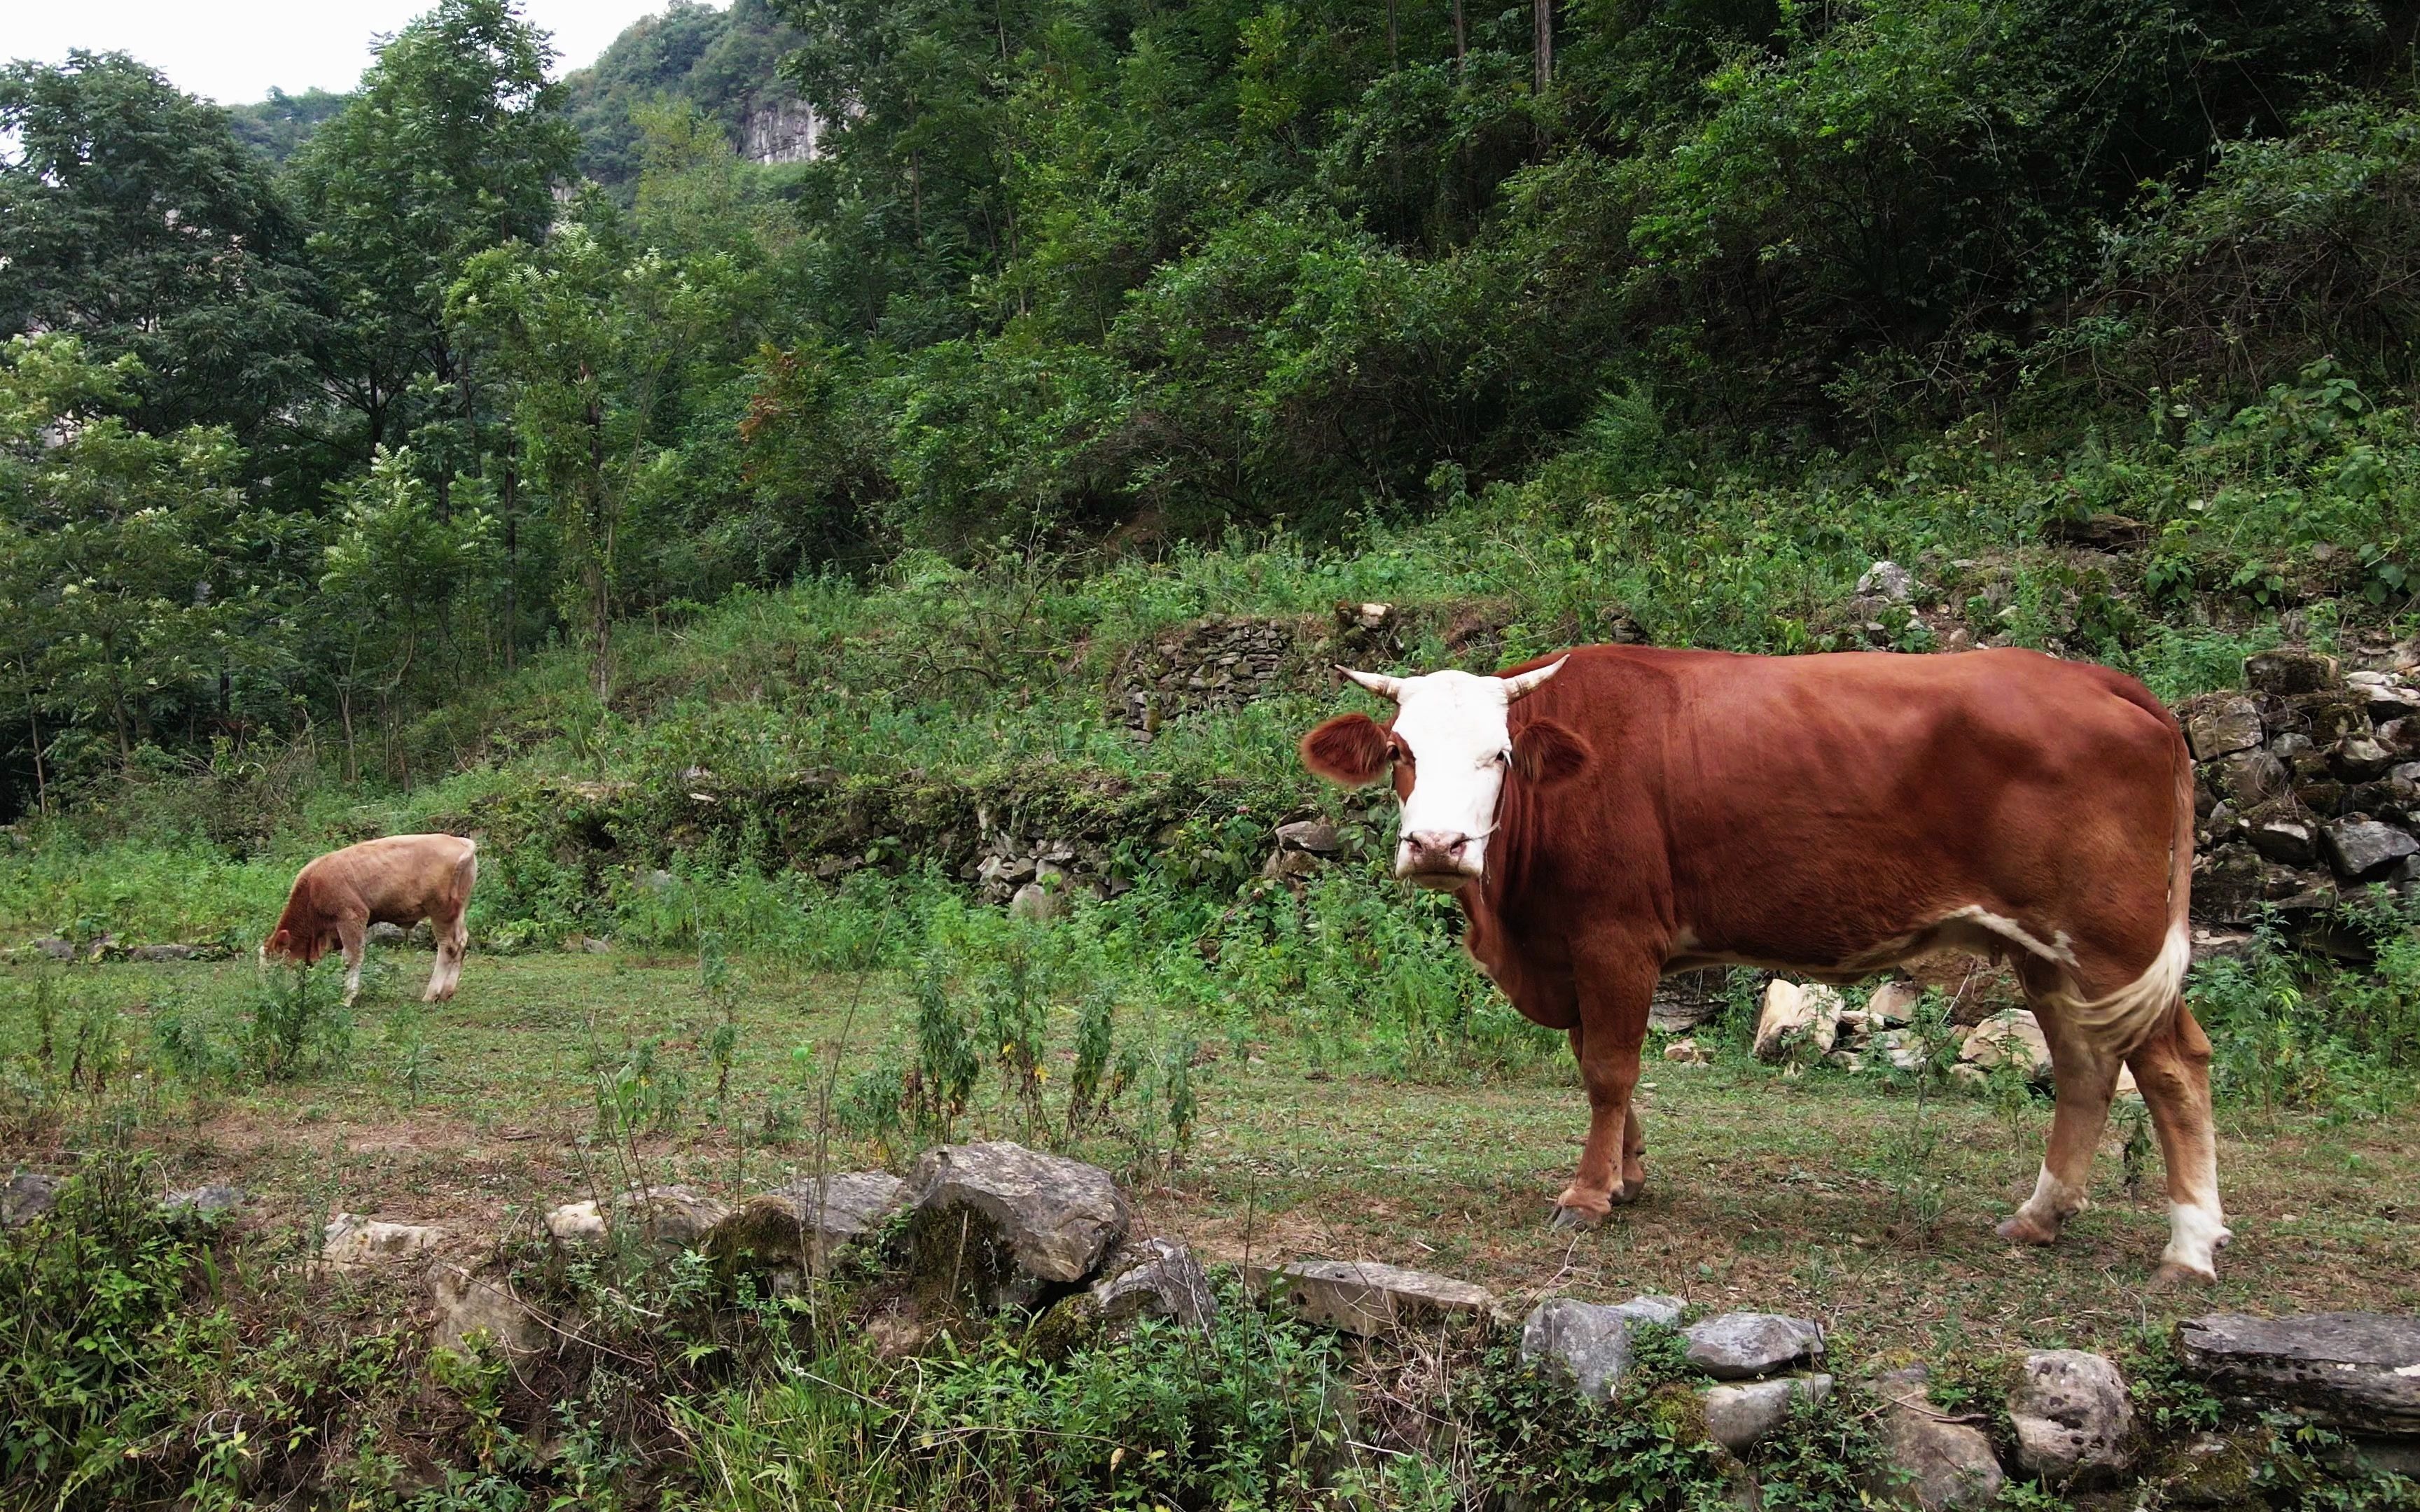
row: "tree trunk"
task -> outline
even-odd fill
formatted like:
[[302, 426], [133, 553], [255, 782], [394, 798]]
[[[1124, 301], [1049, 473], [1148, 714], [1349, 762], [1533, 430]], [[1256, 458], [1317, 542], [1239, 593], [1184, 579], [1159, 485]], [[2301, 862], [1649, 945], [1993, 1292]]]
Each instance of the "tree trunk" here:
[[1389, 72], [1394, 71], [1398, 66], [1397, 0], [1387, 0], [1387, 35]]
[[[39, 811], [48, 814], [46, 771], [39, 723], [39, 705], [33, 696], [30, 682], [25, 686], [32, 754], [37, 783], [37, 804]], [[23, 676], [22, 662], [19, 670]]]
[[508, 455], [504, 469], [502, 505], [504, 511], [506, 557], [506, 571], [504, 588], [504, 665], [508, 673], [515, 670], [517, 663], [517, 584], [518, 573], [516, 492], [517, 471]]
[[1456, 74], [1459, 78], [1466, 65], [1466, 29], [1464, 6], [1464, 0], [1453, 0], [1451, 8], [1455, 51]]
[[608, 699], [611, 680], [610, 579], [614, 538], [613, 519], [603, 474], [601, 406], [592, 395], [585, 415], [590, 433], [589, 504], [591, 511], [591, 543], [585, 570], [592, 623], [592, 683], [600, 705]]
[[1552, 0], [1533, 0], [1533, 20], [1535, 68], [1534, 94], [1540, 107], [1537, 128], [1537, 141], [1542, 151], [1546, 146], [1549, 134], [1543, 109], [1553, 80], [1553, 16]]

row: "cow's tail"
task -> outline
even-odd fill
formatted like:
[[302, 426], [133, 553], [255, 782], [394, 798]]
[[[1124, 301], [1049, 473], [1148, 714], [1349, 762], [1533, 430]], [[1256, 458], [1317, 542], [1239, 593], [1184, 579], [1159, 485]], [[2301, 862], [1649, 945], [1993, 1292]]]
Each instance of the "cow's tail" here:
[[2100, 998], [2069, 1004], [2062, 1018], [2096, 1045], [2113, 1055], [2126, 1055], [2166, 1027], [2179, 1006], [2191, 960], [2190, 899], [2195, 825], [2195, 795], [2192, 759], [2174, 716], [2145, 689], [2130, 681], [2118, 693], [2160, 718], [2168, 731], [2173, 778], [2172, 818], [2167, 873], [2167, 928], [2158, 955], [2142, 976]]

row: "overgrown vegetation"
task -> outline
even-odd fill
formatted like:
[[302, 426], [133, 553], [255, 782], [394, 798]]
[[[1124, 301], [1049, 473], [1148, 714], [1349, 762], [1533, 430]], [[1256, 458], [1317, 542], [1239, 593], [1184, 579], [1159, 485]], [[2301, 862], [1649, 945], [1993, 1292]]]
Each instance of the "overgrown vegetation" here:
[[[510, 1229], [493, 1258], [583, 1321], [545, 1364], [425, 1353], [398, 1295], [308, 1266], [339, 1153], [266, 1226], [162, 1210], [163, 1155], [230, 1101], [268, 1130], [311, 1129], [364, 1088], [399, 1122], [433, 1106], [490, 1141], [535, 1137], [466, 1066], [457, 1011], [339, 1009], [334, 972], [113, 974], [126, 945], [174, 940], [248, 956], [301, 859], [332, 844], [407, 828], [481, 831], [480, 957], [610, 943], [617, 971], [677, 962], [679, 980], [643, 1020], [550, 1000], [509, 1034], [566, 1037], [564, 1162], [591, 1195], [852, 1150], [889, 1163], [974, 1132], [1078, 1151], [1151, 1185], [1240, 1180], [1241, 1227], [1303, 1152], [1236, 1148], [1222, 1077], [1280, 1058], [1321, 1099], [1550, 1086], [1565, 1064], [1461, 954], [1450, 903], [1384, 882], [1388, 814], [1305, 781], [1292, 741], [1334, 702], [1322, 660], [1479, 668], [1595, 639], [1776, 653], [2017, 643], [2123, 667], [2170, 699], [2236, 684], [2244, 654], [2286, 640], [2381, 658], [2413, 636], [2420, 501], [2410, 269], [2419, 120], [2407, 19], [2366, 5], [1876, 1], [1836, 7], [1220, 0], [1142, 12], [1035, 0], [750, 0], [653, 17], [570, 78], [510, 0], [444, 0], [385, 44], [358, 88], [222, 112], [120, 54], [0, 69], [0, 934], [52, 940], [8, 976], [0, 1119], [7, 1149], [83, 1155], [54, 1212], [0, 1240], [0, 1494], [56, 1505], [1444, 1507], [1726, 1504], [1742, 1474], [1705, 1444], [1679, 1351], [1652, 1338], [1618, 1402], [1584, 1408], [1479, 1337], [1347, 1347], [1229, 1294], [1211, 1335], [965, 1328], [912, 1359], [870, 1345], [866, 1278], [778, 1293], [694, 1255], [651, 1265], [637, 1234], [578, 1264]], [[2332, 1141], [2399, 1116], [2420, 1064], [2420, 951], [2408, 896], [2350, 899], [2311, 957], [2271, 930], [2194, 975], [2225, 1119]], [[1861, 1077], [1853, 1216], [1935, 1270], [1957, 1268], [1952, 1169], [1994, 1119], [2030, 1162], [2042, 1104], [2009, 1067], [1964, 1100], [1938, 994], [1920, 1009], [1921, 1062]], [[2234, 1420], [2147, 1343], [2128, 1364], [2145, 1416], [2176, 1434], [2224, 1425], [2273, 1449], [2238, 1489], [2278, 1506], [2410, 1505], [2409, 1483], [2353, 1475], [2332, 1435]], [[1124, 714], [1146, 650], [1204, 616], [1253, 616], [1296, 650], [1254, 699]], [[1876, 1492], [1872, 1403], [1848, 1383], [1757, 1453], [1765, 1504], [1845, 1508]], [[1004, 836], [1032, 848], [1050, 922], [1006, 918], [979, 888]], [[818, 156], [768, 168], [735, 150], [753, 123], [801, 101], [818, 116]], [[1279, 822], [1332, 822], [1336, 857], [1298, 876], [1263, 874]], [[847, 1007], [799, 1035], [767, 1026], [762, 999], [839, 980]], [[1993, 1360], [1957, 1352], [1954, 1311], [1940, 1405], [1991, 1414]], [[1742, 1077], [1753, 981], [1700, 1036]], [[2120, 1112], [2125, 1185], [2144, 1187], [2148, 1130]], [[1492, 1168], [1453, 1200], [1499, 1204], [1528, 1177]], [[1881, 558], [1913, 574], [1904, 601], [1856, 587]], [[1785, 1231], [1747, 1223], [1719, 1275]], [[1817, 1060], [1787, 1074], [1846, 1094], [1846, 1073]]]

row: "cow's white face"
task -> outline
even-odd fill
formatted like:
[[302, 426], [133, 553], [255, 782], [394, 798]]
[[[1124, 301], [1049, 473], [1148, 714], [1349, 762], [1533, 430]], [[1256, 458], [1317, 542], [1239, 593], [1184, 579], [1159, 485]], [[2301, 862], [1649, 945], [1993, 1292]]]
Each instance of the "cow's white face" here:
[[1393, 784], [1403, 806], [1394, 872], [1399, 878], [1450, 891], [1482, 876], [1508, 773], [1519, 767], [1526, 776], [1555, 781], [1577, 767], [1585, 752], [1569, 732], [1538, 720], [1525, 726], [1521, 742], [1530, 748], [1526, 763], [1510, 728], [1509, 707], [1561, 669], [1562, 661], [1506, 679], [1445, 671], [1406, 679], [1339, 669], [1347, 676], [1399, 706], [1388, 728], [1356, 714], [1329, 721], [1304, 737], [1303, 757], [1313, 771], [1352, 786], [1375, 780], [1392, 767]]
[[1420, 885], [1450, 889], [1483, 873], [1487, 841], [1494, 828], [1511, 753], [1509, 685], [1501, 678], [1443, 671], [1400, 682], [1392, 734], [1397, 744], [1398, 788], [1402, 810], [1395, 875]]

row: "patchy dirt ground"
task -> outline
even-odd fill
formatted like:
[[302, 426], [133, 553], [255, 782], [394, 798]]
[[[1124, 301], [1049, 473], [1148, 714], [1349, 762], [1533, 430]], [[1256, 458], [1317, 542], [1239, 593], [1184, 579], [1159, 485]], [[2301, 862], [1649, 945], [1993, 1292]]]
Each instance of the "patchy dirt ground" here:
[[[2156, 1154], [2127, 1190], [2123, 1114], [2105, 1139], [2091, 1206], [2054, 1250], [2017, 1250], [1990, 1228], [2030, 1186], [2049, 1113], [2046, 1100], [1926, 1098], [1821, 1069], [1790, 1080], [1728, 1048], [1703, 1068], [1655, 1061], [1647, 1074], [1650, 1195], [1592, 1234], [1556, 1234], [1544, 1222], [1576, 1154], [1585, 1111], [1575, 1079], [1543, 1034], [1536, 1069], [1511, 1078], [1443, 1084], [1315, 1070], [1283, 1037], [1218, 1036], [1195, 1070], [1201, 1104], [1195, 1142], [1172, 1174], [1142, 1154], [1129, 1128], [1087, 1133], [1071, 1149], [1128, 1173], [1147, 1225], [1232, 1260], [1321, 1255], [1383, 1259], [1479, 1280], [1515, 1299], [1554, 1290], [1606, 1297], [1650, 1290], [1818, 1316], [1851, 1352], [2100, 1342], [2192, 1312], [2420, 1307], [2420, 1135], [2407, 1113], [2371, 1122], [2223, 1107], [2222, 1178], [2236, 1235], [2214, 1291], [2147, 1291], [2166, 1225]], [[598, 1087], [650, 1045], [653, 1095], [668, 1113], [635, 1149], [646, 1172], [735, 1196], [814, 1168], [821, 1101], [908, 1032], [895, 984], [746, 971], [730, 1082], [719, 1103], [706, 1050], [718, 1016], [690, 966], [582, 955], [475, 959], [456, 1004], [423, 1010], [411, 1001], [427, 963], [403, 952], [374, 972], [344, 1050], [302, 1080], [273, 1087], [162, 1082], [157, 1037], [164, 1012], [229, 1035], [253, 975], [249, 964], [77, 967], [54, 979], [54, 1064], [71, 1038], [91, 1047], [74, 1088], [46, 1100], [21, 1075], [0, 1091], [0, 1158], [54, 1165], [115, 1128], [159, 1153], [173, 1181], [235, 1180], [256, 1195], [259, 1222], [313, 1227], [338, 1210], [443, 1226], [465, 1244], [618, 1182], [629, 1162], [598, 1134]], [[26, 1067], [40, 1033], [24, 974], [0, 979], [0, 1054]], [[958, 1137], [995, 1134], [1065, 1145], [995, 1102], [988, 1080]], [[834, 1167], [905, 1164], [915, 1151], [833, 1135], [826, 1157]], [[1063, 1061], [1044, 1093], [1057, 1131]]]

